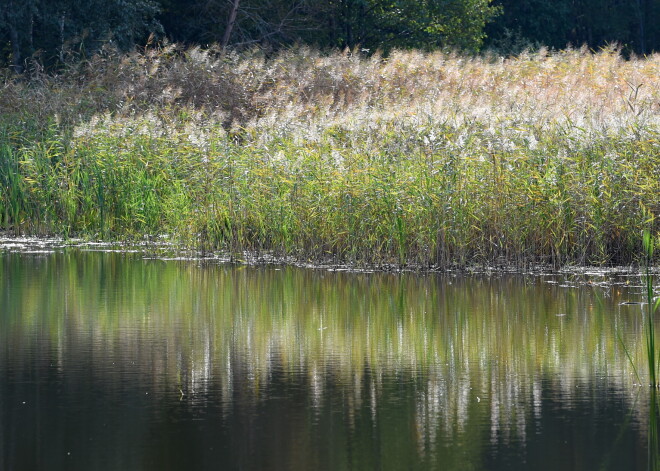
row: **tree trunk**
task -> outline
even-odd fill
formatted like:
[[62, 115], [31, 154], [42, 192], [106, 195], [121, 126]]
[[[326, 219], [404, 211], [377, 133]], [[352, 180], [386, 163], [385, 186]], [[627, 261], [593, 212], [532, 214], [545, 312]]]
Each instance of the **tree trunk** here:
[[646, 55], [646, 34], [645, 30], [646, 8], [646, 1], [642, 0], [636, 0], [637, 13], [639, 24], [639, 46], [641, 55]]
[[9, 27], [10, 31], [10, 41], [12, 45], [12, 67], [15, 72], [19, 74], [23, 72], [23, 66], [21, 54], [19, 38], [18, 37], [18, 33], [14, 25], [10, 23]]
[[28, 34], [28, 52], [30, 55], [34, 54], [34, 13], [30, 13], [29, 17]]
[[66, 16], [66, 12], [63, 12], [59, 19], [59, 26], [60, 30], [59, 32], [60, 38], [59, 59], [61, 63], [65, 63], [65, 39], [64, 32]]
[[232, 6], [228, 20], [226, 29], [222, 39], [221, 45], [223, 49], [226, 48], [229, 42], [231, 35], [236, 19], [240, 3], [240, 0], [233, 0]]
[[14, 5], [11, 0], [8, 5], [7, 15], [9, 31], [9, 35], [12, 49], [12, 67], [15, 73], [23, 73], [23, 63], [21, 53], [21, 46], [16, 21], [16, 13], [14, 10]]
[[353, 39], [352, 8], [353, 6], [351, 0], [346, 0], [342, 2], [343, 10], [344, 32], [344, 40], [345, 44], [343, 46], [351, 49], [353, 46]]

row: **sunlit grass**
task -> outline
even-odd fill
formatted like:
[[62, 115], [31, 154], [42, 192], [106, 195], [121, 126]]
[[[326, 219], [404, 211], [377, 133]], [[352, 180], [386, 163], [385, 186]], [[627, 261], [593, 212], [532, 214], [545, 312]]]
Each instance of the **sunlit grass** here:
[[[645, 222], [644, 211], [660, 212], [660, 146], [657, 110], [660, 102], [660, 57], [623, 61], [614, 49], [595, 54], [573, 50], [510, 58], [468, 58], [438, 53], [396, 52], [387, 58], [342, 54], [325, 55], [306, 49], [288, 51], [268, 59], [260, 55], [228, 56], [198, 49], [184, 51], [172, 47], [124, 57], [100, 56], [60, 77], [41, 77], [32, 86], [10, 81], [0, 95], [0, 102], [12, 101], [0, 126], [0, 211], [2, 227], [15, 233], [51, 233], [120, 239], [167, 234], [185, 244], [240, 255], [246, 251], [318, 261], [446, 267], [482, 263], [509, 265], [550, 264], [613, 264], [639, 261], [639, 234]], [[36, 93], [44, 104], [39, 110], [33, 105]]]

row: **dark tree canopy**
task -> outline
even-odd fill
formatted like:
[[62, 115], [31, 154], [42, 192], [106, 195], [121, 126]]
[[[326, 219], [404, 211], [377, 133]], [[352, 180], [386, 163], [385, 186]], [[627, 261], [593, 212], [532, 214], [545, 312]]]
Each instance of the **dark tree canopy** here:
[[16, 70], [20, 72], [24, 66], [25, 59], [35, 56], [43, 63], [50, 64], [64, 61], [67, 55], [73, 53], [83, 55], [93, 53], [105, 43], [112, 42], [120, 49], [130, 49], [139, 41], [147, 37], [151, 32], [162, 33], [162, 28], [156, 17], [159, 11], [159, 4], [153, 0], [0, 0], [0, 37], [3, 41], [2, 59]]
[[175, 0], [162, 0], [163, 12], [160, 18], [170, 39], [178, 42], [207, 43], [223, 43], [233, 10], [237, 13], [227, 43], [232, 45], [267, 44], [274, 47], [296, 43], [313, 44], [322, 47], [361, 47], [371, 49], [387, 49], [395, 47], [431, 49], [441, 47], [458, 47], [469, 50], [478, 50], [484, 37], [484, 26], [498, 10], [490, 6], [490, 0], [330, 0], [321, 2], [314, 0], [193, 0], [186, 2]]
[[594, 49], [617, 42], [628, 52], [647, 54], [660, 49], [660, 0], [347, 0], [160, 0], [163, 12], [159, 17], [169, 38], [175, 41], [195, 44], [222, 43], [233, 7], [238, 6], [236, 18], [231, 30], [229, 45], [239, 46], [258, 44], [274, 47], [285, 46], [298, 42], [323, 47], [360, 47], [368, 49], [412, 48], [431, 49], [450, 47], [468, 51], [496, 47], [505, 53], [517, 52], [520, 48], [538, 45], [561, 49], [569, 45], [579, 47], [585, 44]]
[[21, 73], [30, 57], [50, 67], [66, 62], [71, 57], [85, 57], [109, 42], [121, 51], [145, 44], [149, 36], [187, 44], [211, 45], [236, 48], [256, 46], [275, 49], [296, 44], [306, 44], [324, 48], [357, 48], [387, 51], [393, 48], [417, 48], [425, 50], [452, 48], [473, 53], [483, 48], [496, 48], [505, 53], [514, 53], [523, 48], [538, 45], [560, 49], [570, 45], [578, 47], [584, 44], [594, 48], [617, 42], [628, 52], [646, 54], [660, 49], [660, 1], [654, 0], [445, 0], [85, 0], [0, 0], [0, 62]]
[[502, 8], [503, 14], [495, 19], [485, 30], [492, 43], [517, 42], [522, 45], [534, 43], [558, 49], [565, 48], [568, 44], [577, 47], [585, 44], [594, 49], [613, 43], [619, 43], [626, 51], [644, 55], [660, 49], [660, 3], [656, 0], [555, 0], [551, 2], [543, 0], [494, 0], [494, 4]]

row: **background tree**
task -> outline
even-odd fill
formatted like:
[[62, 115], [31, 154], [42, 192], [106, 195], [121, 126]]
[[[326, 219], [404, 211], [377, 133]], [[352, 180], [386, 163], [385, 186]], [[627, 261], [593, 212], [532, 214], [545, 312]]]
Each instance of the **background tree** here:
[[319, 3], [312, 0], [192, 0], [188, 1], [172, 0], [162, 0], [162, 12], [159, 18], [169, 39], [179, 43], [208, 45], [214, 43], [226, 46], [241, 47], [267, 43], [274, 47], [307, 41], [312, 35], [307, 36], [308, 32], [320, 32], [325, 26], [316, 22], [315, 9], [314, 4]]
[[387, 49], [392, 47], [405, 48], [435, 49], [445, 47], [451, 47], [469, 51], [477, 51], [481, 46], [485, 35], [484, 30], [486, 23], [496, 16], [498, 9], [490, 5], [490, 0], [429, 0], [425, 1], [409, 0], [395, 0], [385, 1], [371, 0], [363, 3], [367, 3], [361, 27], [366, 27], [366, 31], [359, 39], [360, 43], [370, 48], [378, 47]]
[[[628, 52], [646, 54], [660, 48], [660, 3], [656, 0], [557, 0], [550, 2], [539, 0], [495, 0], [495, 5], [501, 7], [503, 13], [486, 27], [487, 46], [502, 46], [505, 51], [515, 43], [520, 47], [535, 44], [561, 49], [569, 45], [577, 47], [585, 44], [594, 49], [613, 43], [618, 43]], [[511, 52], [516, 52], [515, 46]]]
[[269, 50], [300, 43], [323, 48], [357, 48], [387, 51], [393, 48], [417, 48], [427, 50], [448, 47], [470, 52], [478, 51], [485, 45], [505, 53], [515, 53], [526, 47], [543, 45], [558, 49], [586, 44], [594, 49], [615, 42], [621, 44], [625, 51], [646, 54], [660, 49], [660, 0], [451, 0], [86, 0], [0, 0], [0, 62], [20, 73], [28, 58], [35, 56], [42, 63], [51, 67], [66, 62], [69, 55], [85, 57], [110, 42], [122, 51], [143, 44], [151, 32], [178, 43], [203, 45], [218, 44], [224, 47], [241, 48], [257, 45]]
[[323, 48], [334, 47], [361, 47], [370, 49], [411, 48], [429, 49], [448, 46], [477, 51], [482, 42], [484, 26], [498, 11], [486, 0], [329, 0], [325, 2], [310, 0], [240, 0], [240, 4], [232, 0], [195, 0], [188, 2], [173, 0], [163, 0], [163, 14], [160, 18], [170, 39], [179, 42], [208, 44], [217, 43], [235, 46], [243, 46], [258, 43], [276, 47], [299, 43], [312, 44]]
[[24, 57], [32, 53], [33, 45], [34, 18], [37, 11], [37, 7], [36, 0], [0, 0], [0, 30], [8, 41], [6, 41], [2, 53], [8, 64], [18, 73], [22, 72], [24, 65]]
[[161, 31], [160, 25], [155, 19], [160, 7], [154, 0], [88, 0], [84, 2], [77, 0], [0, 0], [0, 37], [5, 45], [2, 51], [2, 59], [19, 72], [23, 69], [25, 60], [36, 53], [45, 64], [52, 64], [63, 61], [70, 51], [78, 54], [91, 53], [107, 42], [111, 42], [121, 49], [129, 49], [153, 31]]

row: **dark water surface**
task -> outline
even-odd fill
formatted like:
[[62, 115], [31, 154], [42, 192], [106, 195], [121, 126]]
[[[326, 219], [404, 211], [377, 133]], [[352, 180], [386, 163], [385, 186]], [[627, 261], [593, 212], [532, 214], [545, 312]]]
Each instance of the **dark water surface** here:
[[[64, 249], [49, 253], [0, 253], [0, 470], [129, 470], [284, 469], [288, 470], [527, 469], [649, 469], [657, 447], [649, 388], [644, 385], [643, 305], [624, 303], [642, 300], [640, 277], [596, 274], [590, 276], [378, 274], [290, 268], [205, 265], [192, 261], [153, 260], [134, 253], [109, 253]], [[628, 354], [638, 368], [638, 380]]]

